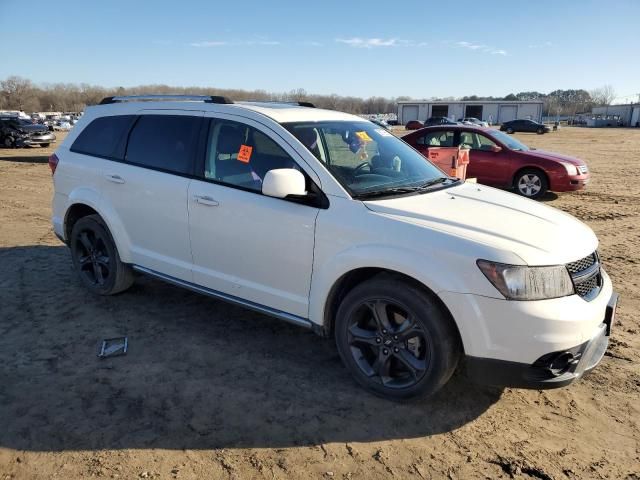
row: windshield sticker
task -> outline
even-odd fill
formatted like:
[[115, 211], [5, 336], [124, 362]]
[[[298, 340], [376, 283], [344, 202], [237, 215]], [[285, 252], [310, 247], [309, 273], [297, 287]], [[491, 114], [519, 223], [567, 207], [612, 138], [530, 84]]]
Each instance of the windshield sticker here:
[[241, 145], [240, 149], [238, 153], [237, 160], [242, 162], [245, 163], [249, 163], [251, 156], [253, 147], [245, 145]]
[[355, 132], [355, 135], [362, 140], [362, 141], [367, 142], [373, 141], [371, 137], [368, 135], [366, 131], [359, 131]]
[[394, 135], [392, 134], [386, 130], [382, 129], [375, 129], [374, 131], [380, 135], [386, 137], [391, 137]]

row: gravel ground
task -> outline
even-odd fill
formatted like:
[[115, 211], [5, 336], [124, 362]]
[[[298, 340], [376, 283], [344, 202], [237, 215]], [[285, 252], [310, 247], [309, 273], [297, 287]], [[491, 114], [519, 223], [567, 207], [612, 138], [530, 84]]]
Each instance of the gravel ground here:
[[[546, 196], [545, 203], [577, 216], [595, 230], [601, 241], [600, 254], [622, 298], [610, 348], [601, 365], [589, 376], [567, 388], [549, 391], [531, 391], [475, 386], [460, 372], [434, 399], [399, 405], [369, 396], [353, 382], [341, 364], [332, 342], [276, 320], [142, 277], [128, 293], [103, 299], [87, 294], [73, 275], [68, 250], [54, 237], [50, 225], [51, 174], [45, 160], [52, 150], [36, 148], [17, 150], [0, 149], [0, 479], [151, 478], [174, 479], [227, 478], [411, 478], [640, 479], [640, 369], [638, 365], [640, 292], [640, 223], [639, 130], [565, 128], [549, 135], [520, 134], [519, 138], [529, 145], [585, 158], [593, 174], [593, 182], [584, 192]], [[131, 348], [127, 356], [103, 360], [95, 358], [100, 339], [128, 334]]]

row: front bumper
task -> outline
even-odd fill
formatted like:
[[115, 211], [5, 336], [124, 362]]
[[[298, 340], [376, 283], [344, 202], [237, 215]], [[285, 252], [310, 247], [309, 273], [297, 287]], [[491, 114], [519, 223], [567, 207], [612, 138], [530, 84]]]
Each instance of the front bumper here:
[[530, 364], [496, 359], [467, 356], [465, 360], [467, 373], [472, 380], [478, 383], [516, 388], [548, 389], [566, 386], [592, 370], [599, 364], [606, 351], [612, 326], [614, 321], [618, 298], [617, 294], [613, 293], [608, 302], [603, 322], [597, 326], [589, 340], [577, 346], [545, 354]]
[[551, 183], [551, 190], [556, 192], [575, 191], [580, 190], [586, 187], [590, 181], [590, 173], [578, 175], [570, 175], [564, 176], [560, 178], [553, 179]]
[[47, 133], [42, 135], [21, 137], [16, 140], [16, 144], [18, 147], [34, 145], [38, 145], [54, 143], [56, 142], [56, 138], [55, 134], [51, 133]]

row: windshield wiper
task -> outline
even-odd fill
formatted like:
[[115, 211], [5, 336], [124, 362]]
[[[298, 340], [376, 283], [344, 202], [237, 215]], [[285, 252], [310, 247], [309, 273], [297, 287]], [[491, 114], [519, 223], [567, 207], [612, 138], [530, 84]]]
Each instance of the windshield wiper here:
[[383, 189], [362, 192], [354, 195], [354, 198], [360, 199], [367, 198], [371, 198], [383, 196], [391, 196], [401, 194], [418, 192], [427, 190], [436, 185], [442, 184], [448, 180], [456, 181], [456, 180], [448, 177], [440, 177], [416, 186], [408, 186]]

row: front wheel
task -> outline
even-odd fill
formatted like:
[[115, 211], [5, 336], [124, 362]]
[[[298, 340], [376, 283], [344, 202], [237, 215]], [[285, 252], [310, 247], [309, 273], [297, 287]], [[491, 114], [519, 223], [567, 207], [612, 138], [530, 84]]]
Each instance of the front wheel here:
[[514, 132], [513, 128], [510, 128], [510, 127], [506, 129], [506, 133], [511, 134], [515, 133]]
[[433, 298], [419, 287], [396, 275], [381, 274], [356, 286], [343, 300], [338, 309], [335, 328], [336, 345], [343, 362], [358, 383], [371, 392], [387, 399], [400, 400], [418, 396], [425, 397], [434, 394], [447, 382], [457, 367], [461, 350], [458, 332], [451, 318]]
[[527, 169], [517, 174], [516, 178], [514, 180], [514, 185], [518, 194], [531, 199], [538, 199], [546, 193], [548, 189], [548, 182], [544, 173], [535, 169]]
[[3, 141], [3, 145], [7, 148], [14, 148], [15, 146], [15, 142], [14, 138], [10, 136], [6, 136]]
[[537, 130], [537, 134], [543, 134], [545, 133], [543, 128], [538, 128]]
[[133, 273], [128, 265], [122, 263], [113, 240], [105, 224], [99, 215], [89, 215], [78, 220], [73, 227], [70, 237], [71, 254], [74, 267], [82, 283], [93, 293], [101, 295], [112, 295], [128, 289], [134, 281]]

